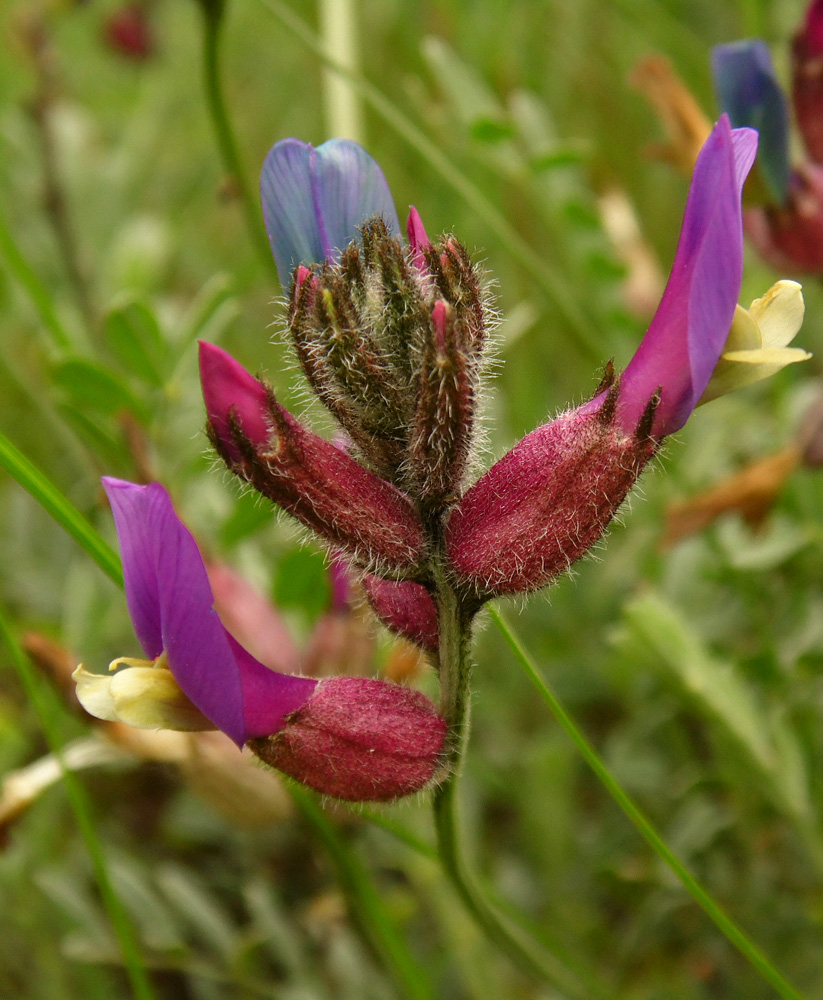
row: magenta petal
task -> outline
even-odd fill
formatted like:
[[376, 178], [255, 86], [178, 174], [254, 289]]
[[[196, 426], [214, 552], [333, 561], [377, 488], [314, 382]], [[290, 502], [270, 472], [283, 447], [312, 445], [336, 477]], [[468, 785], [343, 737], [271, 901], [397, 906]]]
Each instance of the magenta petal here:
[[424, 271], [427, 267], [424, 252], [431, 248], [431, 242], [428, 237], [421, 218], [415, 207], [410, 206], [406, 227], [408, 240], [415, 265], [419, 271]]
[[661, 401], [655, 416], [653, 433], [658, 439], [681, 428], [703, 394], [725, 343], [739, 295], [742, 276], [742, 227], [740, 202], [742, 185], [756, 155], [757, 135], [750, 129], [731, 130], [727, 116], [723, 115], [704, 145], [695, 166], [675, 259], [661, 303], [641, 345], [623, 375], [618, 408], [618, 422], [626, 433], [632, 433], [652, 396], [661, 389]]
[[234, 654], [242, 685], [244, 709], [244, 727], [241, 745], [252, 738], [268, 736], [278, 732], [283, 726], [287, 717], [302, 707], [312, 695], [318, 682], [315, 678], [278, 673], [265, 667], [227, 633], [228, 640]]
[[267, 421], [267, 396], [265, 387], [229, 354], [215, 345], [199, 340], [199, 358], [201, 382], [208, 417], [216, 433], [225, 443], [228, 450], [234, 452], [233, 457], [236, 461], [240, 456], [232, 443], [226, 415], [233, 412], [239, 421], [244, 434], [255, 446], [262, 447], [267, 443], [270, 431]]

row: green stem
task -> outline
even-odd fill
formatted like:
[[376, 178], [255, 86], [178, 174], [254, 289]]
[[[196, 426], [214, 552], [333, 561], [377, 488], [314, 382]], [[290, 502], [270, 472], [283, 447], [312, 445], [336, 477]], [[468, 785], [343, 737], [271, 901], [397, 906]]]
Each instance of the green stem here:
[[616, 803], [651, 847], [672, 871], [684, 887], [729, 941], [776, 991], [785, 1000], [804, 1000], [803, 996], [788, 982], [761, 951], [721, 908], [668, 847], [660, 835], [611, 774], [605, 764], [554, 695], [520, 642], [497, 610], [492, 608], [490, 614], [498, 629], [543, 699], [591, 769]]
[[267, 236], [263, 228], [258, 200], [252, 193], [246, 178], [225, 104], [219, 66], [219, 55], [223, 17], [223, 4], [201, 2], [204, 28], [203, 57], [203, 67], [206, 98], [211, 120], [224, 168], [235, 186], [242, 204], [250, 239], [267, 270], [275, 268]]
[[342, 839], [334, 825], [326, 816], [313, 795], [298, 785], [288, 782], [291, 794], [303, 817], [326, 847], [336, 869], [338, 878], [348, 898], [352, 911], [369, 943], [391, 973], [404, 996], [412, 1000], [434, 1000], [435, 995], [425, 972], [410, 953], [403, 936], [398, 931], [368, 873]]
[[73, 505], [60, 492], [54, 484], [0, 432], [0, 464], [78, 543], [116, 585], [122, 587], [123, 581], [121, 563], [116, 553]]
[[125, 968], [131, 984], [134, 997], [138, 1000], [153, 1000], [154, 994], [142, 960], [139, 945], [129, 918], [111, 882], [104, 852], [93, 821], [90, 804], [82, 786], [65, 762], [61, 747], [62, 740], [55, 721], [60, 711], [49, 688], [39, 683], [31, 664], [15, 637], [4, 615], [0, 612], [0, 636], [7, 646], [13, 664], [29, 699], [35, 708], [51, 751], [60, 764], [64, 786], [91, 861], [101, 897], [119, 942]]
[[469, 656], [470, 617], [450, 582], [441, 561], [435, 553], [432, 562], [440, 634], [439, 665], [441, 688], [441, 711], [449, 723], [446, 752], [449, 770], [447, 776], [434, 792], [433, 805], [440, 864], [467, 910], [488, 938], [517, 964], [538, 978], [558, 986], [571, 996], [589, 999], [606, 995], [596, 984], [584, 979], [523, 929], [505, 916], [486, 896], [476, 881], [462, 852], [458, 813], [457, 784], [460, 764], [468, 737], [471, 664]]

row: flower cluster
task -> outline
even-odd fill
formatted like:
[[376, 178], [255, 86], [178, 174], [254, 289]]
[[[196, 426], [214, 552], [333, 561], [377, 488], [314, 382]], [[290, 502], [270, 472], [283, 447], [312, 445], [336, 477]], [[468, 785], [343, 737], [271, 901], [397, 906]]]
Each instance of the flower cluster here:
[[[200, 367], [209, 438], [230, 471], [303, 524], [360, 573], [370, 605], [384, 623], [428, 652], [441, 670], [441, 712], [418, 692], [384, 682], [338, 677], [321, 680], [271, 672], [240, 647], [217, 618], [196, 544], [175, 515], [164, 489], [106, 481], [121, 541], [130, 611], [150, 664], [119, 671], [108, 681], [83, 673], [81, 693], [90, 712], [150, 725], [214, 725], [267, 762], [317, 789], [347, 799], [388, 799], [422, 788], [456, 763], [465, 712], [456, 707], [455, 650], [464, 645], [474, 614], [490, 598], [538, 589], [557, 577], [598, 540], [664, 437], [681, 428], [700, 401], [740, 382], [734, 363], [712, 379], [733, 324], [742, 273], [741, 188], [756, 153], [757, 137], [750, 129], [732, 129], [725, 115], [709, 135], [697, 159], [676, 256], [664, 295], [645, 339], [622, 375], [609, 364], [593, 398], [531, 432], [473, 484], [469, 481], [477, 460], [477, 424], [493, 311], [482, 275], [463, 246], [451, 234], [432, 241], [412, 207], [403, 244], [389, 189], [377, 164], [355, 143], [336, 139], [316, 149], [291, 138], [275, 145], [264, 163], [261, 187], [264, 215], [280, 277], [289, 287], [288, 328], [301, 365], [312, 390], [338, 423], [342, 437], [331, 443], [309, 430], [279, 403], [273, 391], [216, 345], [200, 343]], [[743, 331], [734, 345], [739, 355], [752, 348]], [[121, 703], [121, 685], [140, 696]]]

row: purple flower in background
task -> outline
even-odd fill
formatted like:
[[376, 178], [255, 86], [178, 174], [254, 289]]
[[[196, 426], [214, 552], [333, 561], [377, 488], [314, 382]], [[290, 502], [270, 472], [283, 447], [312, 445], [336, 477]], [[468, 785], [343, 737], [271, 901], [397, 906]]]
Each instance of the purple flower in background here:
[[794, 116], [807, 156], [792, 166], [789, 154], [789, 103], [776, 77], [769, 49], [761, 39], [750, 39], [717, 46], [712, 53], [712, 71], [719, 105], [729, 114], [733, 126], [752, 126], [759, 130], [760, 143], [753, 184], [749, 185], [745, 226], [747, 235], [762, 257], [776, 269], [820, 273], [823, 269], [823, 57], [823, 2], [813, 0], [792, 43], [792, 100]]
[[239, 746], [246, 744], [260, 759], [323, 793], [354, 801], [385, 801], [419, 790], [432, 780], [439, 766], [446, 725], [432, 704], [419, 692], [389, 683], [357, 677], [312, 678], [275, 672], [257, 661], [226, 630], [213, 607], [213, 596], [205, 566], [193, 536], [175, 514], [168, 492], [158, 483], [143, 486], [108, 478], [102, 481], [110, 501], [121, 546], [127, 602], [133, 624], [147, 661], [119, 659], [112, 666], [128, 665], [107, 676], [92, 674], [81, 667], [76, 673], [79, 699], [93, 715], [149, 728], [220, 729]]
[[728, 115], [733, 127], [749, 127], [758, 130], [759, 139], [757, 165], [775, 202], [781, 204], [786, 200], [790, 180], [789, 147], [789, 113], [787, 100], [776, 78], [770, 51], [767, 45], [759, 39], [750, 39], [716, 46], [712, 52], [712, 72], [715, 90], [720, 106]]
[[312, 264], [335, 259], [357, 235], [357, 230], [369, 218], [380, 215], [392, 236], [400, 237], [400, 227], [389, 187], [378, 164], [359, 144], [347, 139], [332, 139], [318, 147], [289, 137], [276, 143], [266, 157], [261, 174], [260, 189], [264, 220], [282, 285], [287, 288], [294, 268], [300, 264]]

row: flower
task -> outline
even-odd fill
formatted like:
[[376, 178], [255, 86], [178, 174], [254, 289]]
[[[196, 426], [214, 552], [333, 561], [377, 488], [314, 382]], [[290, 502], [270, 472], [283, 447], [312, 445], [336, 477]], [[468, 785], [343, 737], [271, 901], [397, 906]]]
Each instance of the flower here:
[[290, 137], [275, 144], [265, 159], [261, 174], [260, 189], [264, 218], [281, 283], [286, 288], [296, 265], [333, 260], [354, 238], [357, 228], [374, 215], [381, 217], [390, 234], [399, 237], [400, 227], [388, 184], [376, 161], [357, 143], [344, 139], [332, 139], [317, 147]]
[[728, 115], [734, 127], [754, 127], [759, 133], [757, 164], [772, 198], [778, 205], [784, 202], [788, 193], [790, 174], [788, 153], [789, 137], [789, 114], [786, 98], [776, 79], [769, 47], [757, 38], [715, 46], [712, 52], [712, 72], [715, 90], [720, 106]]
[[118, 659], [113, 662], [114, 674], [106, 678], [79, 668], [76, 674], [78, 697], [91, 714], [145, 728], [221, 729], [239, 746], [246, 745], [266, 762], [325, 794], [357, 801], [391, 799], [423, 788], [437, 773], [446, 725], [432, 704], [418, 692], [374, 679], [337, 677], [322, 680], [272, 671], [252, 657], [226, 630], [213, 607], [213, 595], [196, 541], [175, 514], [168, 494], [159, 483], [141, 486], [114, 479], [104, 479], [121, 545], [127, 601], [132, 621], [147, 660]]
[[723, 348], [735, 309], [742, 276], [741, 188], [756, 153], [757, 135], [749, 129], [732, 131], [724, 115], [706, 141], [696, 163], [673, 267], [663, 297], [646, 335], [621, 379], [608, 370], [603, 388], [588, 402], [530, 433], [482, 477], [454, 507], [446, 529], [446, 546], [455, 577], [482, 602], [490, 597], [540, 588], [568, 567], [598, 540], [663, 438], [683, 426], [705, 390]]

